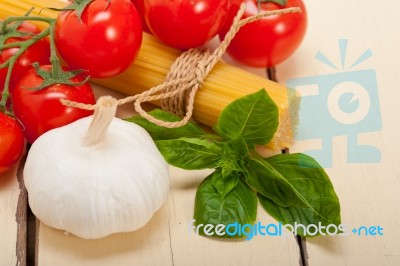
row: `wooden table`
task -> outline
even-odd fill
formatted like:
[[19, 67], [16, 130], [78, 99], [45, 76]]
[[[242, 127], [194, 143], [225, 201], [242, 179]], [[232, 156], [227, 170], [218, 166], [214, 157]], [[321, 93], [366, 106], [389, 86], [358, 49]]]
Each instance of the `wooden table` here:
[[[83, 240], [45, 226], [26, 213], [26, 193], [18, 180], [21, 176], [22, 164], [0, 178], [0, 265], [95, 265], [300, 265], [400, 265], [400, 171], [398, 166], [400, 158], [400, 128], [398, 116], [400, 112], [400, 92], [397, 80], [400, 67], [400, 34], [398, 30], [400, 2], [393, 0], [383, 2], [368, 0], [344, 1], [317, 1], [305, 0], [309, 17], [309, 26], [306, 38], [294, 56], [276, 68], [278, 81], [295, 86], [306, 97], [311, 105], [315, 101], [326, 101], [330, 109], [310, 114], [308, 119], [326, 118], [330, 115], [340, 120], [341, 110], [335, 104], [333, 91], [340, 95], [343, 82], [359, 83], [357, 94], [364, 88], [370, 98], [370, 106], [380, 107], [374, 111], [376, 115], [365, 131], [357, 129], [332, 136], [322, 130], [318, 139], [307, 139], [307, 129], [300, 127], [303, 139], [295, 142], [290, 152], [320, 149], [326, 156], [327, 169], [341, 202], [343, 224], [347, 224], [350, 229], [366, 226], [379, 226], [383, 228], [383, 235], [370, 236], [353, 234], [347, 236], [321, 237], [299, 241], [294, 237], [256, 237], [250, 241], [211, 240], [188, 233], [188, 223], [192, 219], [195, 190], [208, 171], [184, 171], [171, 167], [172, 184], [168, 201], [155, 215], [149, 224], [137, 232], [113, 235], [99, 240]], [[359, 144], [372, 145], [380, 154], [380, 158], [374, 158], [356, 148]], [[322, 96], [321, 90], [327, 79], [336, 80], [329, 94]], [[257, 220], [266, 223], [274, 222], [260, 207]], [[352, 67], [353, 63], [369, 48], [372, 56]], [[112, 93], [117, 96], [123, 96], [96, 86], [97, 95]], [[125, 116], [132, 112], [128, 105], [118, 111], [120, 116]], [[358, 103], [347, 102], [348, 107], [360, 107], [364, 98], [360, 98]], [[340, 124], [331, 125], [322, 123], [320, 127], [340, 127]], [[264, 70], [249, 70], [265, 76]], [[360, 76], [366, 69], [368, 76]], [[330, 60], [332, 67], [321, 55]], [[308, 86], [299, 86], [302, 81]], [[342, 54], [338, 47], [341, 42]], [[366, 85], [362, 82], [370, 79]]]

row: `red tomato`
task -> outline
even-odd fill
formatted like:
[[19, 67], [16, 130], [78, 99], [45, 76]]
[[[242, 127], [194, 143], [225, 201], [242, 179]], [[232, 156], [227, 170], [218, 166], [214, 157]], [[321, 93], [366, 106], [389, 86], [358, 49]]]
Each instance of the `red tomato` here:
[[[25, 73], [32, 67], [32, 63], [37, 62], [40, 64], [50, 64], [50, 46], [49, 42], [47, 38], [40, 40], [33, 45], [28, 48], [25, 52], [21, 54], [14, 65], [9, 86], [10, 90], [11, 91], [20, 77]], [[40, 29], [34, 25], [27, 22], [23, 22], [19, 27], [18, 30], [22, 32], [28, 32], [36, 34], [40, 33]], [[0, 52], [0, 64], [6, 61], [17, 52], [20, 48], [10, 48]], [[2, 90], [3, 90], [7, 73], [8, 68], [2, 68], [0, 71], [0, 94]], [[7, 44], [29, 39], [30, 35], [22, 38], [12, 38], [8, 39], [5, 43]], [[1, 94], [0, 97], [1, 100]]]
[[72, 69], [87, 69], [90, 76], [96, 78], [102, 78], [114, 76], [126, 70], [135, 59], [140, 49], [142, 38], [142, 29], [139, 15], [133, 3], [129, 0], [95, 0], [87, 6], [83, 12], [80, 20], [77, 16], [75, 11], [65, 11], [59, 14], [57, 18], [55, 30], [55, 39], [57, 48], [61, 56]]
[[[228, 47], [227, 52], [231, 57], [244, 64], [254, 67], [271, 67], [287, 59], [298, 47], [302, 41], [306, 31], [307, 23], [307, 16], [305, 7], [302, 0], [288, 0], [284, 7], [272, 2], [267, 2], [261, 3], [261, 10], [263, 11], [280, 9], [288, 7], [300, 7], [303, 13], [286, 14], [266, 17], [252, 23], [246, 25], [240, 29], [231, 43]], [[258, 13], [257, 4], [257, 0], [240, 0], [238, 1], [232, 1], [231, 7], [227, 21], [220, 33], [220, 39], [223, 39], [228, 31], [234, 17], [239, 9], [240, 3], [246, 2], [246, 10], [242, 18], [248, 17]]]
[[[76, 108], [68, 107], [61, 104], [59, 100], [64, 99], [90, 104], [95, 104], [95, 99], [93, 91], [89, 84], [85, 84], [80, 86], [70, 86], [62, 84], [55, 84], [40, 90], [33, 90], [31, 89], [39, 86], [44, 80], [32, 69], [22, 77], [12, 94], [13, 110], [16, 117], [23, 127], [23, 132], [28, 142], [32, 143], [42, 134], [50, 130], [70, 123], [81, 118], [91, 115], [93, 111], [88, 111]], [[70, 80], [76, 82], [83, 81], [81, 77], [76, 77]], [[49, 70], [51, 66], [43, 66], [42, 69]]]
[[167, 1], [163, 0], [145, 0], [145, 16], [147, 24], [154, 35], [170, 46], [181, 49], [186, 49], [200, 46], [215, 36], [219, 31], [227, 17], [230, 1], [228, 0], [171, 0]]
[[20, 127], [15, 120], [0, 112], [0, 174], [5, 172], [11, 168], [18, 160], [23, 152], [24, 142], [24, 138]]
[[141, 18], [143, 31], [148, 32], [146, 33], [151, 33], [151, 32], [145, 20], [144, 13], [144, 0], [131, 0], [132, 2], [135, 6], [138, 12], [139, 13]]

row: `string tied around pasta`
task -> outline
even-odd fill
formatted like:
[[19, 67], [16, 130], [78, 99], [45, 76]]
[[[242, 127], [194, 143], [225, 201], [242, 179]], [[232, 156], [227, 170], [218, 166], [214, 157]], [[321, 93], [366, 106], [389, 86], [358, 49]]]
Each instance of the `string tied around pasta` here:
[[[243, 3], [234, 19], [230, 29], [224, 39], [216, 49], [212, 53], [207, 49], [202, 50], [198, 49], [190, 49], [182, 53], [171, 66], [164, 82], [142, 93], [131, 96], [118, 100], [118, 105], [122, 105], [128, 103], [134, 103], [135, 111], [140, 115], [149, 121], [159, 126], [170, 128], [174, 128], [184, 126], [192, 117], [194, 105], [194, 100], [197, 92], [210, 72], [222, 57], [230, 43], [240, 28], [263, 17], [284, 14], [301, 12], [300, 7], [294, 7], [270, 11], [261, 12], [253, 16], [241, 19], [245, 10], [245, 4]], [[181, 121], [172, 122], [160, 120], [150, 115], [142, 108], [141, 104], [147, 102], [156, 100], [161, 100], [163, 109], [173, 113], [181, 117]], [[61, 101], [64, 105], [87, 110], [94, 110], [97, 106], [62, 99]]]

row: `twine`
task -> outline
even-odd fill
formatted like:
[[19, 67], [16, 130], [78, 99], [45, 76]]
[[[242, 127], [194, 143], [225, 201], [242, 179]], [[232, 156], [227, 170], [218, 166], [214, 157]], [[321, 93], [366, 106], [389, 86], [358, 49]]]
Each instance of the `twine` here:
[[[118, 105], [134, 102], [135, 111], [140, 115], [149, 121], [159, 126], [170, 128], [174, 128], [184, 126], [191, 119], [193, 112], [194, 101], [196, 93], [203, 83], [205, 79], [224, 54], [228, 46], [240, 28], [263, 17], [284, 14], [301, 12], [300, 7], [295, 7], [269, 11], [261, 12], [253, 16], [243, 19], [241, 19], [245, 10], [245, 4], [243, 3], [234, 19], [230, 29], [221, 43], [212, 53], [208, 50], [190, 49], [181, 54], [172, 65], [165, 81], [161, 84], [139, 94], [121, 99], [117, 100]], [[174, 113], [182, 117], [182, 121], [170, 122], [157, 119], [143, 110], [141, 104], [155, 100], [162, 100], [162, 108], [167, 111]], [[94, 110], [96, 105], [85, 104], [77, 102], [61, 99], [61, 103], [67, 106], [88, 110]]]

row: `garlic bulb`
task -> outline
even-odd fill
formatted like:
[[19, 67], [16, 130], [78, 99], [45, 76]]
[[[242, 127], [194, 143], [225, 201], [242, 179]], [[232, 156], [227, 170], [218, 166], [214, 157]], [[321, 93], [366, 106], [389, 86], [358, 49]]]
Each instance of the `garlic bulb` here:
[[100, 238], [113, 233], [133, 231], [145, 225], [156, 211], [161, 207], [166, 200], [169, 189], [169, 178], [168, 167], [148, 133], [139, 126], [114, 117], [117, 106], [116, 100], [110, 97], [101, 97], [96, 105], [94, 116], [84, 118], [66, 126], [47, 132], [34, 142], [29, 152], [24, 171], [24, 180], [28, 193], [30, 207], [38, 219], [49, 226], [69, 232], [83, 238], [90, 239]]

